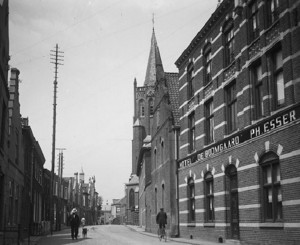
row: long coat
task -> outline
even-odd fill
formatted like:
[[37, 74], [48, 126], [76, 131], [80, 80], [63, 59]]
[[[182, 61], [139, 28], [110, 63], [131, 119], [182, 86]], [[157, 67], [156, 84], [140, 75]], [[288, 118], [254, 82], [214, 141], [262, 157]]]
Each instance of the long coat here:
[[156, 219], [156, 223], [159, 224], [165, 224], [163, 225], [167, 224], [167, 214], [163, 211], [161, 211], [157, 214]]
[[70, 218], [70, 223], [71, 227], [79, 227], [80, 223], [80, 221], [79, 216], [75, 213], [71, 215]]

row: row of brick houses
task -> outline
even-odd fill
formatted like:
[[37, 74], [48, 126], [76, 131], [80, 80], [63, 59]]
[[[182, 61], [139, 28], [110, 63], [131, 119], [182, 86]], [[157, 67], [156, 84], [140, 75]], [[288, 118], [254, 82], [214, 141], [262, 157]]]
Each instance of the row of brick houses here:
[[[29, 235], [36, 235], [50, 231], [51, 212], [53, 211], [52, 230], [60, 230], [62, 225], [68, 225], [68, 217], [72, 208], [75, 207], [79, 210], [79, 215], [86, 218], [87, 224], [96, 224], [98, 216], [100, 215], [99, 208], [101, 203], [95, 188], [95, 177], [90, 178], [88, 182], [85, 182], [83, 171], [71, 177], [66, 178], [61, 175], [54, 174], [53, 179], [53, 193], [50, 193], [51, 179], [51, 171], [43, 167], [46, 161], [42, 150], [35, 136], [27, 118], [21, 117], [19, 95], [19, 79], [20, 71], [15, 68], [9, 68], [9, 29], [8, 25], [9, 9], [9, 4], [8, 0], [0, 1], [0, 49], [1, 53], [0, 60], [0, 238], [1, 244], [10, 244], [17, 241], [16, 239], [22, 240]], [[50, 208], [50, 198], [52, 197], [53, 208]], [[9, 73], [10, 69], [10, 80], [8, 81]]]
[[127, 203], [130, 215], [139, 212], [139, 224], [150, 232], [157, 233], [155, 217], [160, 207], [164, 208], [169, 217], [168, 230], [171, 236], [177, 236], [223, 242], [231, 240], [245, 244], [296, 244], [300, 239], [300, 164], [300, 37], [299, 22], [300, 0], [222, 0], [208, 20], [175, 62], [179, 74], [164, 72], [154, 31], [152, 35], [150, 52], [144, 85], [140, 87], [134, 82], [134, 106], [132, 153], [132, 180], [136, 176], [139, 180], [127, 183]]

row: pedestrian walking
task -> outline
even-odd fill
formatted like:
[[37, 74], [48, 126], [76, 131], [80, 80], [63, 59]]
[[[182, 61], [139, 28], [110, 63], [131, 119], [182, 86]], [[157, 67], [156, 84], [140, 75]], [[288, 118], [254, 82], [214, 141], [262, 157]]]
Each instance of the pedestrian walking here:
[[75, 237], [76, 241], [78, 236], [78, 231], [80, 223], [80, 221], [79, 217], [77, 213], [77, 209], [75, 208], [73, 208], [71, 212], [70, 220], [71, 230], [71, 236], [73, 241]]

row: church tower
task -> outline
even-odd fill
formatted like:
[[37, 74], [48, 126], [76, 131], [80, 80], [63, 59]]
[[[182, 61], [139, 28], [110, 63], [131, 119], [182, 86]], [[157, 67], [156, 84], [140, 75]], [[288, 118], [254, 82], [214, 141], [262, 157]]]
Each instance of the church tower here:
[[154, 108], [154, 95], [157, 78], [159, 76], [163, 73], [163, 68], [160, 54], [155, 34], [154, 27], [153, 29], [150, 50], [147, 67], [146, 74], [143, 86], [137, 86], [137, 82], [135, 78], [134, 83], [134, 105], [133, 128], [132, 153], [132, 174], [136, 174], [137, 169], [137, 161], [139, 154], [141, 148], [143, 144], [143, 141], [147, 135], [151, 135], [152, 131], [153, 118]]

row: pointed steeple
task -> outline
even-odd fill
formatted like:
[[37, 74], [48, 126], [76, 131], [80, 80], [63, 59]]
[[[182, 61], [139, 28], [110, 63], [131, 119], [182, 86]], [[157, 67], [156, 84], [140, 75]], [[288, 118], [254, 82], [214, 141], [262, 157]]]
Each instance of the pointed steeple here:
[[145, 79], [144, 86], [154, 86], [157, 80], [158, 76], [160, 76], [163, 72], [163, 68], [159, 50], [156, 39], [154, 28], [153, 27], [153, 31], [151, 41], [151, 45], [147, 68], [146, 73]]

